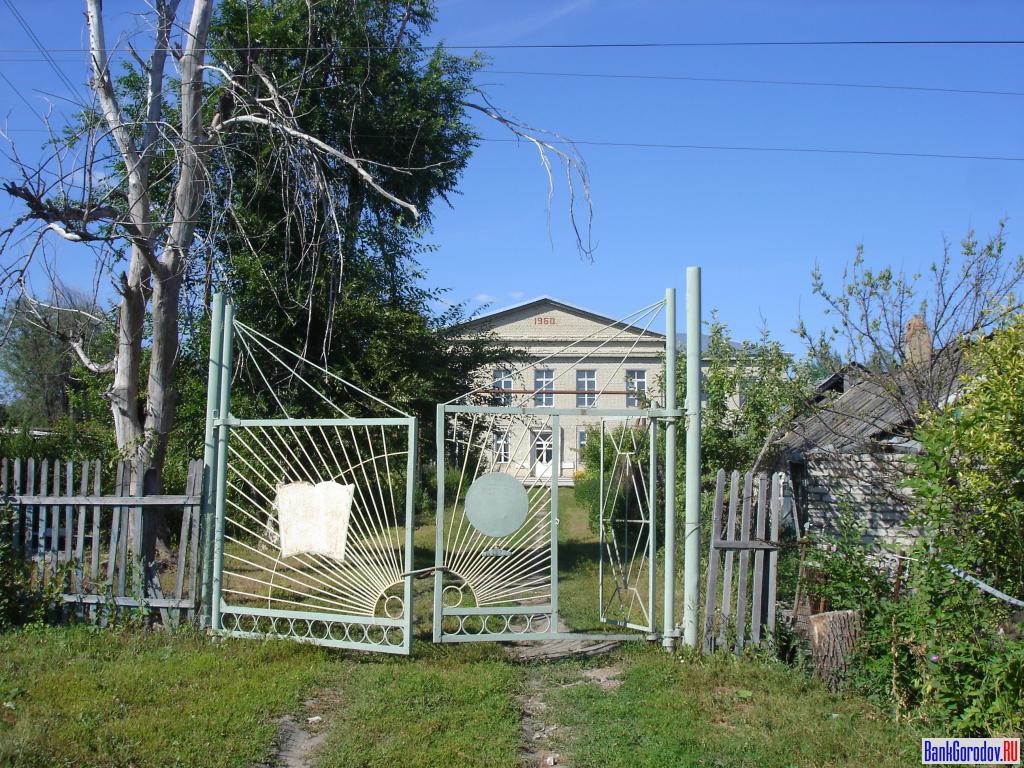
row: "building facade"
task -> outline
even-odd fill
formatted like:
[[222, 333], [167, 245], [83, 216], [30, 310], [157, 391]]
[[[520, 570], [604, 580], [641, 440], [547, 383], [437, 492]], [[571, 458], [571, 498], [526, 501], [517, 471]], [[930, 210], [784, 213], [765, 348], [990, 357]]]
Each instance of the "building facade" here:
[[[664, 378], [665, 335], [643, 326], [626, 323], [547, 297], [543, 297], [478, 317], [463, 326], [463, 334], [490, 334], [516, 352], [517, 361], [495, 365], [480, 374], [478, 395], [492, 404], [540, 408], [637, 409], [638, 418], [643, 407], [664, 402], [660, 389]], [[600, 425], [600, 419], [587, 414], [559, 416], [557, 442], [550, 421], [534, 417], [495, 433], [491, 446], [496, 464], [524, 480], [533, 477], [549, 478], [556, 472], [559, 484], [571, 485], [581, 466], [581, 453], [588, 436], [588, 428]]]

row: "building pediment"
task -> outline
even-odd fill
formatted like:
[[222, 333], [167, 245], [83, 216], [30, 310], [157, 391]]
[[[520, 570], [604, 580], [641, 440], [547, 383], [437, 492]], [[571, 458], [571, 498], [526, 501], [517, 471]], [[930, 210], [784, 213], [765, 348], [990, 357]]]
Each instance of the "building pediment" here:
[[[461, 328], [468, 333], [493, 333], [502, 338], [542, 341], [547, 340], [578, 340], [586, 338], [597, 340], [615, 338], [663, 343], [664, 335], [640, 325], [619, 322], [615, 319], [548, 297], [541, 297], [530, 301], [483, 315], [464, 324]], [[649, 317], [644, 320], [645, 326]]]

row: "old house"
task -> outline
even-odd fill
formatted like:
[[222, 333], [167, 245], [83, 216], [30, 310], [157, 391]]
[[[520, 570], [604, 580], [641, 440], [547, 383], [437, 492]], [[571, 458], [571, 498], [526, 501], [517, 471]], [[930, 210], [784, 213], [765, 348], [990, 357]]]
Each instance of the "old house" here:
[[852, 363], [819, 383], [810, 411], [796, 420], [777, 444], [780, 469], [790, 474], [796, 517], [802, 531], [836, 534], [840, 515], [847, 509], [866, 530], [867, 538], [897, 546], [913, 540], [919, 533], [908, 520], [910, 496], [905, 482], [911, 467], [907, 459], [921, 449], [913, 434], [922, 409], [944, 407], [955, 398], [961, 379], [962, 354], [952, 347], [933, 352], [926, 325], [917, 316], [908, 323], [900, 364], [880, 373]]

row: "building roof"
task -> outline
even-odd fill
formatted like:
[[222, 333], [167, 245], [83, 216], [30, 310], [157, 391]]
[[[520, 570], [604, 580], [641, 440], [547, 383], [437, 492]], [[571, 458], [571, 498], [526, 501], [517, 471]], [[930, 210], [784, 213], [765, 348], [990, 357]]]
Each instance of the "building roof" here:
[[609, 317], [585, 308], [545, 295], [486, 313], [473, 318], [461, 324], [460, 327], [470, 329], [495, 322], [510, 314], [535, 306], [539, 307], [544, 306], [559, 309], [585, 318], [601, 324], [621, 329], [631, 329], [648, 336], [664, 340], [665, 335], [649, 329], [645, 331], [642, 327], [619, 321], [615, 318]]
[[810, 412], [795, 420], [790, 429], [777, 443], [789, 455], [818, 450], [848, 452], [862, 449], [870, 443], [887, 442], [894, 445], [907, 442], [916, 412], [922, 404], [936, 400], [942, 401], [953, 397], [958, 387], [962, 358], [958, 351], [948, 348], [936, 354], [933, 363], [920, 371], [904, 367], [890, 374], [872, 374], [862, 366], [855, 366], [856, 379], [839, 394], [830, 397], [823, 388], [835, 391], [835, 374], [823, 380], [818, 386], [818, 398]]

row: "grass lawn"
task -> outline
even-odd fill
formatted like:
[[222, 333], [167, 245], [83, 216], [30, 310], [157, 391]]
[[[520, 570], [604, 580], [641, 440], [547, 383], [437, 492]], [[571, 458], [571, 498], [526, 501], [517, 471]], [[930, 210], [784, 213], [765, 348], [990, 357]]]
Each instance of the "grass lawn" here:
[[[212, 641], [197, 634], [94, 630], [88, 627], [32, 628], [0, 635], [0, 766], [230, 766], [240, 768], [273, 765], [280, 717], [291, 713], [302, 726], [311, 714], [323, 718], [310, 729], [324, 736], [312, 764], [362, 768], [497, 767], [525, 765], [524, 709], [553, 727], [549, 744], [574, 768], [630, 766], [897, 766], [918, 762], [919, 733], [891, 724], [863, 702], [829, 695], [818, 683], [778, 663], [726, 657], [684, 662], [647, 643], [630, 644], [616, 653], [584, 662], [572, 660], [545, 664], [516, 664], [495, 644], [435, 646], [429, 643], [431, 579], [416, 582], [417, 637], [412, 659], [334, 652], [282, 641]], [[561, 600], [566, 619], [575, 627], [596, 628], [596, 543], [568, 488], [561, 491], [561, 540], [572, 556], [562, 558]], [[432, 558], [433, 527], [416, 531], [417, 563]], [[525, 702], [539, 697], [541, 716]]]

